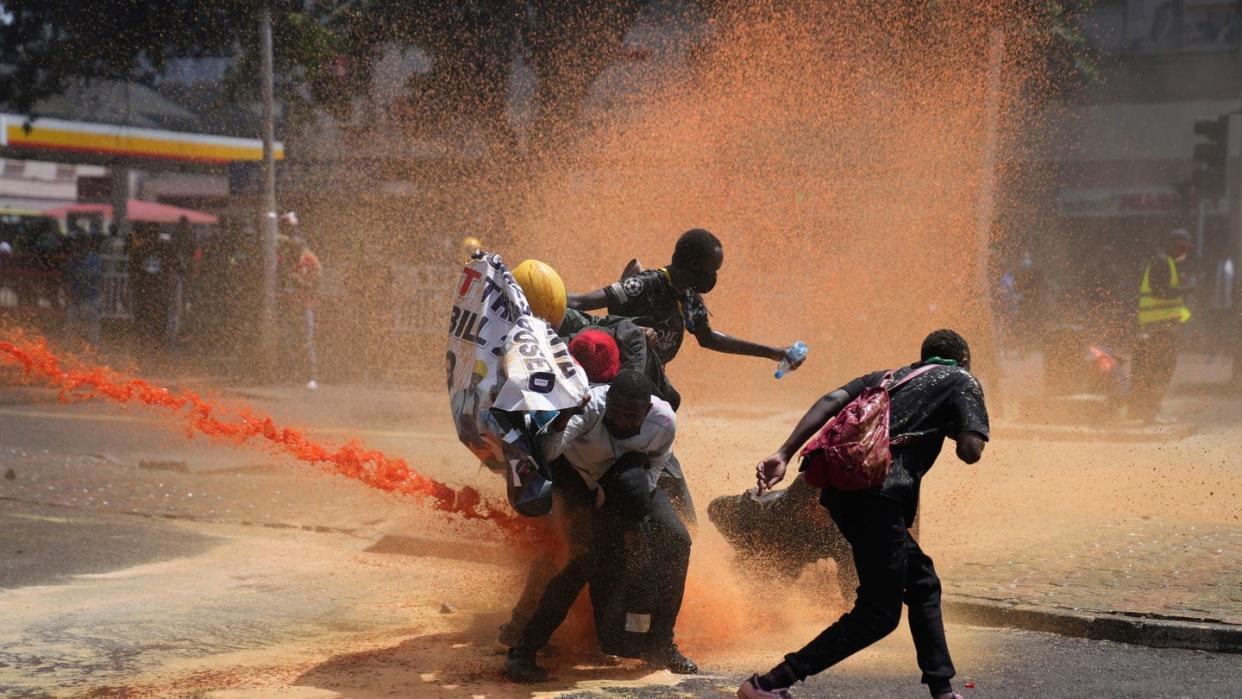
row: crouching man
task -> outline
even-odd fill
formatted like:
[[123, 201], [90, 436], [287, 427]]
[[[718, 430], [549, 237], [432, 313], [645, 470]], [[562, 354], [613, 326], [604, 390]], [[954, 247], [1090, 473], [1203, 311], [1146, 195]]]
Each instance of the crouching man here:
[[[629, 648], [619, 650], [614, 646], [636, 636], [640, 639], [637, 654], [655, 666], [683, 674], [696, 674], [697, 666], [678, 651], [672, 635], [682, 601], [691, 545], [689, 534], [656, 482], [670, 455], [675, 433], [675, 414], [666, 402], [652, 396], [650, 381], [638, 371], [624, 370], [608, 385], [593, 386], [580, 409], [562, 412], [541, 436], [541, 447], [548, 462], [563, 458], [594, 495], [594, 507], [590, 509], [590, 540], [584, 550], [574, 551], [568, 564], [548, 582], [534, 614], [507, 656], [506, 675], [517, 682], [546, 681], [548, 672], [536, 664], [536, 655], [563, 621], [584, 586], [620, 585], [614, 577], [597, 575], [600, 569], [619, 570], [617, 562], [623, 560], [627, 533], [641, 538], [648, 554], [644, 571], [650, 593], [635, 604], [616, 588], [591, 597], [619, 604], [615, 614], [607, 610], [595, 615], [604, 652], [630, 656]], [[610, 618], [624, 630], [611, 627]]]
[[[737, 691], [743, 699], [791, 698], [788, 687], [832, 666], [893, 632], [900, 622], [903, 600], [908, 606], [910, 628], [923, 681], [936, 699], [960, 699], [949, 682], [955, 673], [946, 642], [941, 610], [941, 585], [930, 559], [909, 532], [915, 516], [921, 479], [933, 465], [947, 437], [955, 440], [957, 457], [968, 464], [979, 461], [990, 431], [980, 383], [969, 373], [970, 355], [966, 341], [953, 330], [936, 330], [923, 341], [920, 361], [892, 372], [890, 435], [903, 440], [892, 448], [892, 470], [879, 488], [846, 492], [825, 487], [819, 497], [851, 548], [859, 582], [855, 606], [801, 649], [789, 654], [767, 674], [751, 676]], [[764, 490], [783, 480], [790, 457], [865, 388], [880, 386], [887, 372], [881, 371], [856, 379], [820, 399], [804, 416], [784, 444], [756, 466], [759, 489]], [[907, 382], [899, 383], [918, 369], [922, 371]]]

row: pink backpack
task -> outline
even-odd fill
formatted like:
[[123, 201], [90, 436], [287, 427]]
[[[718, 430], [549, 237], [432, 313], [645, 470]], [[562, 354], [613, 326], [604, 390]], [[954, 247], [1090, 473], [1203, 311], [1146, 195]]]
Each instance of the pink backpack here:
[[856, 491], [882, 486], [890, 471], [892, 459], [891, 447], [900, 443], [901, 438], [890, 440], [890, 392], [912, 379], [933, 369], [937, 365], [926, 365], [912, 371], [896, 383], [892, 385], [893, 371], [887, 372], [879, 386], [866, 388], [853, 400], [841, 409], [806, 446], [801, 453], [803, 460], [801, 466], [806, 483], [814, 487], [823, 488], [829, 487], [844, 491]]

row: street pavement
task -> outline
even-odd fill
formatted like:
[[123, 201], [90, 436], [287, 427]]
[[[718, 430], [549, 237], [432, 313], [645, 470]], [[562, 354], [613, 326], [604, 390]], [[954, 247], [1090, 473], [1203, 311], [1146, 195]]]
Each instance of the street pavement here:
[[[476, 596], [450, 590], [406, 590], [399, 601], [394, 599], [408, 565], [440, 565], [463, 553], [432, 547], [425, 556], [398, 557], [366, 551], [366, 542], [342, 533], [100, 513], [83, 508], [35, 506], [0, 500], [5, 546], [11, 545], [13, 523], [20, 523], [20, 539], [33, 548], [53, 547], [63, 555], [47, 555], [21, 570], [20, 582], [5, 567], [5, 619], [0, 624], [0, 697], [80, 696], [315, 697], [439, 696], [692, 697], [726, 697], [750, 671], [761, 670], [815, 632], [810, 625], [762, 638], [758, 655], [745, 641], [703, 658], [705, 677], [679, 678], [634, 667], [558, 666], [554, 680], [528, 689], [500, 682], [501, 658], [490, 651], [489, 632], [503, 617]], [[948, 630], [959, 670], [958, 688], [967, 697], [1234, 697], [1242, 677], [1242, 659], [1235, 655], [1151, 648], [1014, 630], [951, 625]], [[883, 642], [802, 686], [801, 697], [923, 697], [908, 633], [903, 627]], [[411, 606], [430, 609], [447, 603], [453, 612], [428, 623], [407, 612]], [[73, 531], [94, 532], [99, 545], [89, 552], [90, 565], [75, 562], [83, 547]], [[480, 554], [462, 570], [475, 576], [497, 565]]]
[[[404, 498], [377, 492], [270, 452], [196, 437], [148, 409], [86, 404], [60, 405], [47, 391], [0, 389], [0, 473], [0, 534], [0, 696], [70, 696], [89, 692], [216, 696], [306, 696], [528, 696], [498, 681], [499, 660], [490, 654], [490, 641], [520, 581], [521, 566], [494, 546], [482, 525], [452, 523]], [[1242, 623], [1242, 540], [1235, 506], [1242, 475], [1232, 457], [1242, 430], [1223, 417], [1242, 415], [1237, 403], [1183, 400], [1180, 409], [1203, 420], [1201, 432], [1183, 443], [1117, 447], [994, 442], [977, 471], [938, 467], [924, 490], [923, 537], [952, 597], [1033, 604], [1049, 609], [1088, 610]], [[1139, 647], [1012, 630], [954, 625], [950, 630], [961, 677], [976, 684], [965, 696], [1232, 696], [1242, 684], [1242, 656]], [[350, 437], [400, 457], [431, 476], [498, 494], [496, 478], [464, 462], [440, 394], [355, 386], [327, 386], [314, 395], [294, 386], [220, 393], [337, 445]], [[832, 617], [826, 610], [781, 634], [764, 624], [761, 655], [746, 639], [694, 636], [687, 646], [714, 676], [682, 682], [633, 670], [559, 670], [562, 679], [538, 690], [597, 696], [719, 696], [749, 671], [762, 670]], [[755, 442], [780, 442], [797, 414], [718, 406], [685, 410], [685, 453], [706, 466], [708, 454], [757, 453]], [[811, 685], [803, 696], [921, 696], [905, 629]], [[714, 495], [746, 488], [745, 472], [692, 481], [700, 511]], [[387, 537], [413, 537], [412, 556], [370, 550]], [[1178, 466], [1174, 475], [1157, 469], [1152, 458]], [[713, 550], [705, 521], [698, 535]]]

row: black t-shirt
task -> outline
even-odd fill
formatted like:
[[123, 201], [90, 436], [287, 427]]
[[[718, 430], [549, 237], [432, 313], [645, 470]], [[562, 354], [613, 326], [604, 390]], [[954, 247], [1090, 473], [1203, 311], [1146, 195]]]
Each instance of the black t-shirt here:
[[656, 353], [663, 364], [670, 362], [679, 351], [686, 331], [694, 333], [710, 328], [707, 310], [699, 293], [694, 291], [678, 292], [673, 286], [666, 270], [660, 269], [641, 272], [605, 287], [609, 313], [629, 317], [637, 324], [655, 330], [657, 334]]
[[[939, 365], [891, 391], [890, 437], [895, 438], [906, 434], [908, 441], [893, 448], [892, 470], [878, 493], [903, 502], [907, 523], [912, 523], [916, 511], [921, 480], [937, 459], [946, 437], [955, 437], [963, 432], [975, 432], [986, 440], [989, 435], [989, 423], [982, 388], [975, 377], [960, 367]], [[867, 387], [879, 386], [887, 372], [878, 371], [856, 379], [841, 387], [853, 400]], [[895, 370], [892, 381], [898, 381], [923, 364], [917, 363]]]

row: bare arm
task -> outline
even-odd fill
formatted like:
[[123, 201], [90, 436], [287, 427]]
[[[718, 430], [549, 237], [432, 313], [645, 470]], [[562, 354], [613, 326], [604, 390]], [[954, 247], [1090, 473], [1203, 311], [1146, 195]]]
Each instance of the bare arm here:
[[966, 431], [959, 434], [956, 439], [956, 455], [962, 461], [968, 464], [974, 464], [980, 460], [986, 443], [982, 435], [972, 431]]
[[707, 349], [725, 353], [766, 358], [775, 361], [779, 361], [785, 358], [786, 349], [773, 347], [741, 339], [708, 328], [694, 334], [700, 346]]
[[567, 303], [568, 307], [581, 311], [587, 311], [605, 308], [608, 303], [604, 287], [596, 290], [582, 294], [569, 294], [567, 298]]
[[771, 488], [784, 478], [788, 462], [796, 450], [807, 441], [846, 405], [850, 402], [850, 396], [846, 391], [839, 389], [824, 396], [812, 406], [798, 423], [791, 434], [779, 449], [756, 466], [757, 483], [761, 492]]

